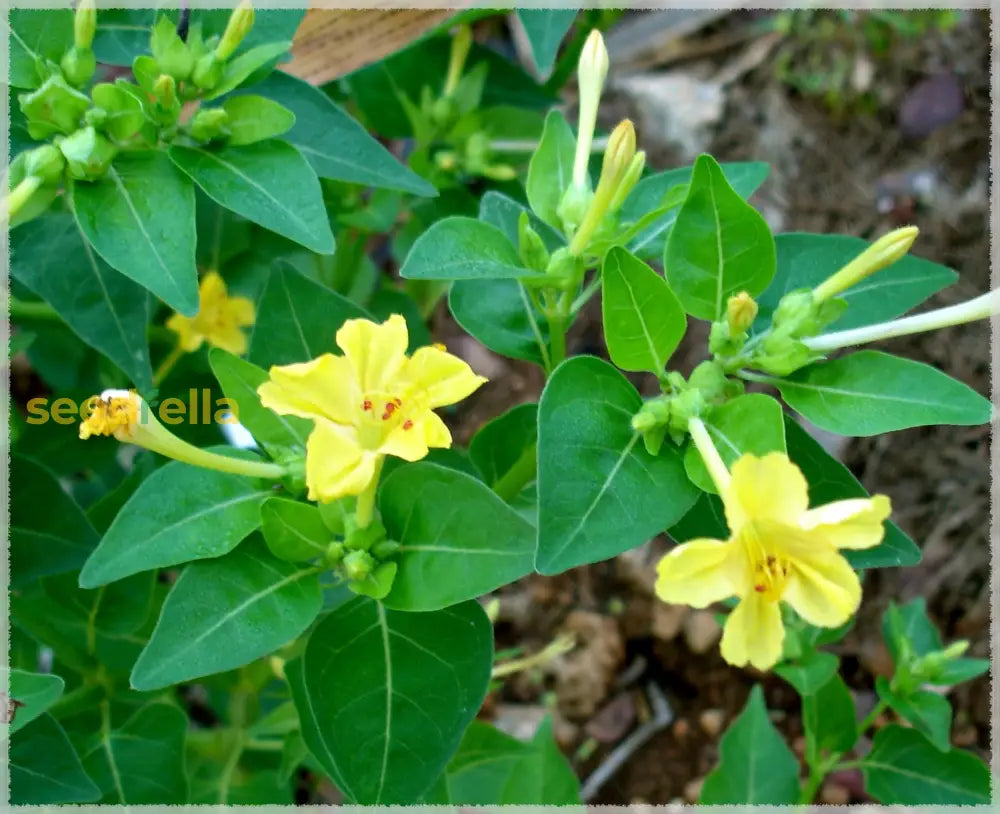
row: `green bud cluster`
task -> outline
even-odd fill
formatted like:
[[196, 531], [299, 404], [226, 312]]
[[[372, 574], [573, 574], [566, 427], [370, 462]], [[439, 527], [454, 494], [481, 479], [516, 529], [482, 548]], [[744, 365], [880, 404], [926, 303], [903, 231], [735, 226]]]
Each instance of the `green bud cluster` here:
[[392, 588], [398, 566], [394, 558], [400, 546], [397, 542], [387, 539], [385, 527], [376, 519], [363, 528], [358, 526], [354, 514], [343, 515], [344, 533], [343, 542], [334, 543], [327, 557], [327, 562], [338, 570], [348, 582], [349, 589], [356, 593], [379, 599], [384, 598]]
[[818, 301], [811, 289], [800, 289], [788, 293], [780, 301], [773, 316], [771, 328], [751, 356], [751, 365], [777, 375], [786, 375], [818, 358], [801, 340], [815, 335], [842, 315], [847, 306], [843, 299], [835, 298]]

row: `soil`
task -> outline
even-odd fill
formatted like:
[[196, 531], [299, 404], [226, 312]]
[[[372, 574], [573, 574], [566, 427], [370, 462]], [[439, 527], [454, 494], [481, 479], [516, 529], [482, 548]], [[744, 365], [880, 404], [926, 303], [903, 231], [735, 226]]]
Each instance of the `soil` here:
[[[902, 223], [915, 223], [921, 230], [915, 253], [959, 270], [960, 280], [927, 303], [927, 307], [951, 304], [989, 288], [988, 185], [989, 151], [989, 20], [987, 12], [968, 12], [955, 28], [895, 43], [888, 59], [875, 64], [876, 111], [835, 116], [820, 102], [802, 97], [776, 77], [777, 48], [726, 88], [725, 114], [703, 148], [722, 161], [757, 159], [772, 163], [772, 176], [752, 201], [779, 231], [831, 232], [872, 238]], [[643, 688], [652, 680], [665, 692], [676, 718], [623, 764], [590, 803], [695, 802], [701, 779], [717, 763], [719, 735], [744, 705], [751, 686], [760, 681], [776, 723], [797, 751], [802, 745], [798, 698], [780, 678], [732, 668], [720, 659], [712, 615], [665, 607], [651, 593], [652, 568], [667, 544], [657, 539], [637, 551], [552, 578], [533, 576], [502, 590], [497, 646], [539, 650], [569, 626], [581, 634], [582, 646], [543, 669], [509, 678], [491, 705], [498, 710], [515, 705], [548, 705], [556, 710], [556, 733], [582, 778], [588, 776], [635, 724], [650, 715]], [[880, 636], [880, 618], [887, 604], [924, 596], [945, 640], [969, 639], [971, 656], [989, 657], [989, 426], [920, 428], [874, 438], [847, 440], [839, 455], [870, 491], [891, 496], [895, 520], [924, 550], [920, 566], [869, 572], [857, 625], [837, 649], [861, 715], [874, 705], [874, 677], [893, 668]], [[481, 423], [515, 404], [536, 400], [544, 381], [536, 367], [497, 358], [458, 332], [442, 313], [438, 329], [465, 354], [493, 367], [488, 384], [456, 426], [456, 439], [464, 443]], [[943, 332], [893, 340], [884, 349], [940, 367], [984, 395], [990, 393], [990, 325], [981, 322]], [[989, 760], [989, 676], [985, 676], [954, 689], [954, 741]], [[844, 773], [828, 780], [819, 800], [832, 803], [867, 802], [858, 776]], [[574, 353], [601, 353], [599, 305], [593, 303], [572, 336]], [[683, 67], [703, 76], [746, 56], [731, 49]], [[676, 358], [685, 371], [703, 356], [704, 337], [690, 337]], [[652, 154], [662, 168], [682, 163], [666, 149]], [[719, 25], [732, 28], [745, 23], [748, 14], [737, 12]], [[935, 110], [947, 120], [928, 134], [910, 135], [934, 127]], [[656, 392], [655, 381], [635, 380], [645, 393]], [[611, 100], [617, 113], [629, 102]], [[945, 66], [955, 76], [939, 81]]]

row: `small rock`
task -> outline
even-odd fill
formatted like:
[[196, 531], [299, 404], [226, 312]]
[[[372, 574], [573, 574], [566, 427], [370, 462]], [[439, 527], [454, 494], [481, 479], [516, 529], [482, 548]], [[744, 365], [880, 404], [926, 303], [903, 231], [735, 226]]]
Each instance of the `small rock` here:
[[508, 704], [501, 703], [496, 705], [494, 724], [496, 728], [522, 741], [528, 741], [533, 737], [543, 719], [550, 713], [542, 705]]
[[827, 782], [821, 790], [819, 797], [821, 803], [829, 805], [845, 805], [849, 804], [851, 797], [850, 790], [834, 782]]
[[603, 706], [591, 720], [586, 724], [585, 729], [586, 734], [603, 743], [611, 743], [619, 741], [632, 727], [636, 719], [636, 708], [634, 699], [631, 693], [622, 693]]
[[653, 607], [651, 629], [652, 635], [657, 639], [663, 641], [672, 641], [678, 634], [689, 611], [686, 605], [672, 605], [657, 601]]
[[679, 719], [673, 724], [672, 729], [673, 735], [678, 739], [684, 739], [690, 731], [690, 725], [686, 719]]
[[692, 804], [698, 801], [704, 782], [704, 778], [697, 778], [699, 779], [692, 780], [685, 784], [683, 794], [685, 801]]
[[952, 122], [960, 116], [964, 107], [964, 95], [962, 86], [957, 76], [953, 73], [944, 73], [926, 79], [919, 83], [905, 96], [899, 112], [899, 127], [904, 136], [915, 138], [924, 138], [939, 128]]
[[712, 612], [707, 610], [695, 610], [683, 619], [684, 636], [690, 650], [697, 654], [705, 653], [713, 647], [721, 636], [722, 630], [720, 626], [716, 621]]
[[699, 724], [702, 730], [707, 734], [712, 737], [716, 736], [722, 731], [725, 720], [725, 712], [721, 709], [709, 709], [702, 712], [699, 717]]

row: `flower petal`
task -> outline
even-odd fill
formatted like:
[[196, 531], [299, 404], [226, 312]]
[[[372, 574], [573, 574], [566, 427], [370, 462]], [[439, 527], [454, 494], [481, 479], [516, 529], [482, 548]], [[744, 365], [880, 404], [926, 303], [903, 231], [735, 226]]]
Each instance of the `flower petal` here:
[[320, 418], [307, 441], [306, 452], [306, 478], [309, 499], [324, 502], [332, 501], [348, 495], [358, 495], [370, 484], [375, 474], [376, 455], [362, 449], [355, 438], [353, 429], [342, 427]]
[[248, 326], [253, 325], [255, 318], [255, 306], [253, 301], [249, 299], [241, 297], [233, 297], [229, 299], [227, 308], [230, 319], [238, 326]]
[[685, 604], [700, 608], [706, 607], [712, 603], [740, 593], [736, 552], [731, 543], [710, 539], [695, 539], [677, 546], [661, 559], [657, 567], [657, 578], [655, 590], [659, 598], [668, 603]]
[[720, 647], [723, 658], [733, 666], [743, 666], [748, 663], [760, 670], [768, 670], [781, 658], [785, 632], [778, 603], [751, 592], [746, 596], [730, 614], [725, 624]]
[[336, 334], [336, 341], [355, 370], [356, 376], [363, 392], [394, 392], [397, 378], [406, 360], [406, 351], [408, 344], [408, 334], [404, 317], [394, 313], [384, 322], [380, 324], [364, 319], [354, 319], [346, 321]]
[[820, 538], [835, 548], [858, 549], [870, 548], [881, 543], [885, 533], [884, 521], [891, 515], [891, 504], [889, 498], [883, 495], [877, 495], [870, 498], [850, 499], [827, 504], [805, 512], [800, 519], [801, 527], [809, 531], [809, 536]]
[[391, 455], [410, 461], [420, 460], [427, 455], [430, 447], [450, 447], [452, 439], [450, 432], [440, 417], [429, 410], [409, 419], [409, 429], [404, 429], [405, 423], [392, 430], [379, 449], [380, 453]]
[[738, 535], [741, 528], [748, 521], [771, 520], [796, 526], [800, 517], [808, 508], [808, 489], [806, 480], [797, 466], [784, 453], [774, 452], [761, 457], [748, 454], [741, 456], [731, 468], [731, 483], [723, 497], [727, 522], [734, 537]]
[[437, 347], [426, 346], [417, 350], [406, 364], [405, 375], [412, 387], [423, 392], [426, 396], [428, 407], [435, 408], [455, 403], [467, 397], [488, 380], [476, 374], [465, 361]]
[[243, 355], [246, 351], [248, 346], [247, 336], [238, 326], [234, 325], [219, 326], [209, 338], [209, 343], [214, 346], [221, 348], [237, 356]]
[[221, 275], [214, 271], [209, 271], [202, 276], [199, 286], [199, 291], [200, 311], [219, 303], [224, 302], [227, 298], [227, 288]]
[[201, 346], [204, 338], [196, 329], [194, 320], [179, 314], [175, 313], [166, 320], [165, 327], [177, 334], [179, 347], [186, 352], [193, 352]]
[[357, 423], [363, 400], [351, 365], [345, 358], [331, 354], [324, 354], [309, 362], [273, 367], [269, 370], [270, 379], [258, 388], [258, 393], [264, 406], [282, 414], [289, 414], [312, 419], [325, 419], [346, 425], [353, 425]]
[[796, 551], [796, 556], [791, 559], [791, 569], [782, 598], [808, 623], [823, 627], [838, 627], [847, 621], [858, 607], [861, 597], [861, 585], [858, 577], [845, 558], [835, 550], [824, 546], [818, 546], [808, 554]]

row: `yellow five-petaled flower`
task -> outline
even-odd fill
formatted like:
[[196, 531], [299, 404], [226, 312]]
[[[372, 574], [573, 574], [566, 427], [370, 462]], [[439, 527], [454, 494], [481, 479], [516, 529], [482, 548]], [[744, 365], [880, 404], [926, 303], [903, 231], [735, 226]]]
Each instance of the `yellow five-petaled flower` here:
[[877, 545], [884, 536], [883, 524], [892, 510], [886, 496], [838, 501], [809, 510], [807, 483], [800, 470], [783, 453], [771, 453], [761, 457], [745, 454], [732, 466], [731, 477], [716, 477], [731, 535], [728, 541], [696, 539], [676, 547], [659, 562], [656, 592], [664, 601], [700, 607], [734, 596], [740, 599], [725, 624], [721, 645], [724, 660], [739, 667], [748, 663], [765, 671], [781, 659], [784, 631], [779, 601], [787, 602], [808, 624], [835, 628], [846, 622], [857, 609], [861, 595], [859, 578], [839, 549], [865, 549]]
[[177, 334], [179, 347], [186, 352], [194, 352], [205, 342], [239, 356], [246, 352], [248, 343], [242, 328], [252, 325], [255, 319], [255, 307], [251, 300], [243, 297], [229, 296], [225, 283], [217, 272], [209, 271], [203, 276], [199, 286], [199, 311], [193, 318], [174, 313], [166, 322], [166, 327]]
[[420, 348], [410, 357], [406, 354], [408, 335], [404, 317], [393, 315], [381, 325], [361, 318], [346, 321], [335, 336], [343, 355], [324, 354], [313, 361], [270, 368], [270, 379], [258, 388], [262, 404], [281, 414], [290, 414], [313, 420], [315, 426], [306, 443], [306, 479], [309, 499], [326, 502], [350, 495], [360, 495], [373, 484], [386, 454], [412, 461], [425, 457], [431, 447], [448, 447], [451, 443], [451, 432], [432, 410], [463, 400], [487, 380], [473, 372], [467, 363], [438, 346]]

